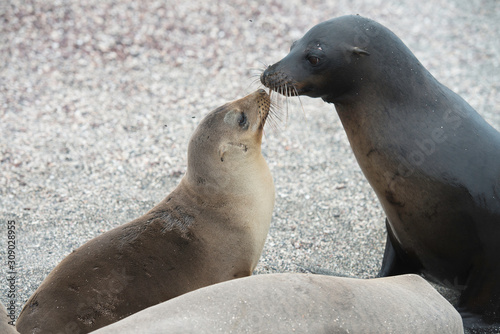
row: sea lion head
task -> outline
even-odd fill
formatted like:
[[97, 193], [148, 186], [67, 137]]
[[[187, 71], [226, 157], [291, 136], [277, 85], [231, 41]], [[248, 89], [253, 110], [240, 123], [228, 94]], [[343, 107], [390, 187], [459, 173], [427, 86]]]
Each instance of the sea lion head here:
[[287, 96], [304, 95], [312, 97], [319, 97], [328, 102], [333, 102], [354, 89], [365, 75], [365, 63], [369, 61], [370, 51], [373, 45], [373, 40], [378, 34], [380, 25], [373, 21], [359, 16], [344, 16], [323, 22], [313, 27], [301, 38], [292, 44], [288, 55], [278, 62], [270, 66], [262, 73], [260, 78], [263, 85], [277, 92]]
[[237, 186], [243, 178], [251, 177], [250, 173], [254, 173], [257, 165], [261, 166], [263, 159], [261, 152], [261, 146], [263, 130], [271, 105], [269, 96], [264, 89], [260, 89], [255, 92], [243, 98], [226, 104], [209, 113], [198, 126], [191, 138], [188, 150], [188, 169], [186, 175], [187, 180], [192, 184], [214, 188], [219, 188], [231, 185]]

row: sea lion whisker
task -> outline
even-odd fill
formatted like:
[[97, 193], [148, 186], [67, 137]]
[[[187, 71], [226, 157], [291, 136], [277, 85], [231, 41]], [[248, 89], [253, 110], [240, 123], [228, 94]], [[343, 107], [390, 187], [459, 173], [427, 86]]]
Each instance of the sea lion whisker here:
[[[272, 117], [268, 117], [268, 119], [266, 123], [273, 131], [277, 131], [278, 129], [278, 127], [276, 121]], [[264, 136], [267, 133], [265, 127], [264, 129]]]
[[278, 94], [278, 101], [280, 105], [283, 105], [283, 96], [282, 92], [283, 94], [282, 87], [280, 86], [276, 88], [275, 89], [275, 90]]
[[275, 126], [273, 127], [276, 129], [280, 128], [279, 124], [283, 123], [282, 112], [282, 108], [271, 103], [270, 110], [269, 109], [268, 119], [271, 124]]
[[289, 100], [290, 92], [288, 84], [285, 84], [286, 90], [286, 96], [285, 94], [286, 102], [286, 115], [285, 122], [286, 126], [288, 124], [289, 106]]
[[254, 86], [261, 87], [261, 85], [259, 77], [257, 77], [248, 84], [247, 89], [250, 90], [250, 88]]
[[[288, 123], [288, 119], [290, 104], [289, 97], [295, 95], [292, 94], [292, 90], [296, 92], [296, 88], [292, 85], [285, 84], [278, 86], [273, 86], [269, 88], [269, 95], [272, 102], [271, 108], [274, 112], [273, 116], [277, 118], [280, 123], [284, 122], [286, 127]], [[302, 110], [304, 111], [303, 105]]]
[[284, 98], [284, 102], [287, 110], [288, 108], [288, 99], [286, 98], [287, 90], [286, 84], [282, 86], [281, 87], [281, 94]]
[[260, 124], [263, 129], [264, 136], [266, 136], [266, 129], [265, 125], [270, 126], [272, 129], [273, 125], [273, 116], [271, 113], [271, 106], [269, 106], [269, 109], [266, 116], [262, 118]]
[[300, 96], [297, 89], [294, 84], [293, 88], [295, 92], [295, 94], [299, 101], [302, 111], [304, 115], [304, 118], [307, 119], [307, 118], [304, 107], [301, 100]]
[[281, 131], [283, 122], [282, 117], [279, 111], [277, 112], [274, 108], [270, 110], [270, 112], [269, 119], [270, 123], [274, 129], [274, 130]]
[[[284, 94], [285, 94], [284, 87], [282, 86], [278, 86], [280, 87], [273, 87], [273, 95], [272, 96], [270, 95], [273, 102], [274, 108], [278, 111], [279, 111], [280, 115], [285, 114], [283, 115], [288, 115], [287, 108], [287, 99]], [[281, 123], [282, 121], [283, 123], [283, 118], [281, 115], [279, 119]]]
[[259, 68], [250, 68], [248, 69], [251, 74], [251, 76], [258, 76], [260, 79], [260, 77], [262, 73], [265, 69]]
[[271, 105], [270, 112], [270, 116], [275, 118], [280, 121], [284, 120], [283, 119], [282, 117], [283, 113], [283, 109], [281, 107], [277, 106], [275, 106]]
[[258, 73], [254, 73], [250, 75], [250, 78], [258, 78], [260, 81], [260, 74]]
[[251, 67], [248, 69], [253, 70], [257, 70], [261, 72], [263, 72], [268, 66], [264, 64], [262, 64], [262, 67]]
[[285, 108], [284, 106], [284, 110], [285, 110], [287, 114], [288, 112], [288, 103], [289, 103], [287, 95], [286, 97], [287, 92], [287, 88], [285, 84], [284, 91], [284, 92], [281, 97], [283, 101]]
[[284, 114], [283, 110], [282, 95], [278, 94], [277, 93], [276, 95], [274, 91], [270, 91], [269, 98], [270, 96], [271, 104], [269, 113], [271, 117], [276, 118], [281, 122], [283, 121], [282, 114]]
[[270, 88], [269, 95], [271, 103], [271, 107], [277, 108], [281, 108], [280, 99], [280, 97], [279, 92], [277, 95], [276, 93], [278, 93], [273, 90], [271, 89]]
[[271, 108], [281, 108], [280, 96], [279, 92], [275, 92], [274, 90], [270, 88], [269, 93], [269, 95], [271, 103]]
[[260, 63], [261, 63], [265, 70], [269, 65], [263, 61], [259, 60], [256, 60]]
[[283, 123], [280, 123], [275, 120], [274, 119], [272, 123], [273, 129], [276, 132], [282, 132], [283, 128], [286, 128], [283, 125]]

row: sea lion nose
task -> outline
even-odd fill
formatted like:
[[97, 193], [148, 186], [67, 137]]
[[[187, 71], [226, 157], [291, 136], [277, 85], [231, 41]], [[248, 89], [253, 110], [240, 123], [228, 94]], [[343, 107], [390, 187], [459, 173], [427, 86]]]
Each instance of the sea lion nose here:
[[267, 85], [265, 84], [267, 73], [266, 75], [267, 70], [265, 70], [265, 71], [261, 73], [260, 80], [262, 84]]
[[260, 76], [260, 80], [263, 85], [267, 87], [269, 87], [269, 76], [273, 74], [279, 62], [272, 65], [268, 65], [266, 69], [262, 72]]

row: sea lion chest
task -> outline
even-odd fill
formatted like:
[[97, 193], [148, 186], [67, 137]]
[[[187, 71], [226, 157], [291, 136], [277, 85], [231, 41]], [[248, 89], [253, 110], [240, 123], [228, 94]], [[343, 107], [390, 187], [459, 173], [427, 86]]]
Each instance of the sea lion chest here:
[[464, 275], [473, 259], [481, 250], [481, 240], [491, 237], [491, 230], [485, 226], [497, 223], [496, 234], [499, 230], [500, 204], [496, 196], [499, 190], [500, 160], [496, 152], [500, 152], [498, 133], [494, 130], [485, 133], [483, 121], [470, 107], [458, 110], [445, 107], [448, 101], [428, 98], [390, 106], [391, 105], [374, 103], [368, 108], [351, 108], [340, 106], [336, 107], [359, 165], [376, 194], [387, 216], [390, 227], [398, 243], [405, 252], [440, 279], [446, 279]]

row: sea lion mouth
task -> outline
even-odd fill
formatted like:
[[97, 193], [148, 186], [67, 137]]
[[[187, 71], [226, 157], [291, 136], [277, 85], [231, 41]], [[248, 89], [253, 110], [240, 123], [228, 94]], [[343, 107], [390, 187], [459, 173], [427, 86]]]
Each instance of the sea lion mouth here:
[[271, 107], [271, 100], [269, 94], [263, 89], [259, 89], [258, 91], [259, 97], [257, 102], [259, 107], [258, 113], [259, 113], [260, 122], [259, 125], [259, 129], [263, 129], [263, 128], [270, 113], [272, 108]]
[[289, 97], [302, 95], [302, 91], [299, 86], [302, 86], [290, 78], [289, 78], [287, 74], [282, 72], [271, 72], [272, 68], [270, 65], [261, 75], [260, 78], [262, 84], [273, 91], [285, 96]]
[[246, 144], [233, 142], [229, 142], [228, 145], [229, 145], [237, 147], [245, 152], [249, 151], [248, 150], [248, 146]]
[[[288, 116], [288, 97], [299, 97], [300, 102], [300, 96], [307, 90], [304, 90], [303, 85], [290, 78], [287, 74], [281, 71], [276, 71], [274, 67], [278, 64], [270, 66], [260, 74], [260, 82], [267, 88], [269, 88], [269, 99], [271, 100], [271, 104], [269, 114], [271, 121], [271, 127], [274, 129], [278, 129], [283, 121], [287, 122]], [[280, 99], [273, 98], [272, 92], [276, 92], [278, 96], [284, 96], [287, 102], [285, 109]]]
[[269, 111], [265, 112], [263, 112], [261, 116], [259, 127], [259, 129], [263, 129], [263, 128], [265, 125], [267, 119], [269, 115]]

